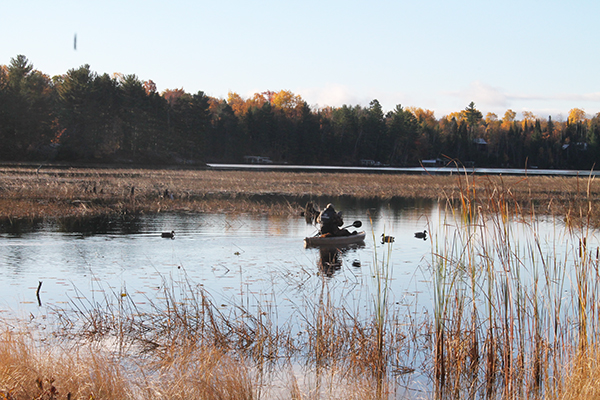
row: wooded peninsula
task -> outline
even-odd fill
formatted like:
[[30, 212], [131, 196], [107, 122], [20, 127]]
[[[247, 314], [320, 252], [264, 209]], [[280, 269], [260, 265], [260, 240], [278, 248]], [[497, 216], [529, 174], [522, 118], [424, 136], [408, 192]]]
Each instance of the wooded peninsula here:
[[87, 65], [71, 69], [64, 74], [51, 77], [36, 69], [24, 55], [18, 55], [7, 65], [0, 65], [0, 161], [54, 161], [167, 165], [202, 165], [208, 162], [243, 162], [253, 155], [269, 162], [308, 165], [366, 165], [417, 166], [424, 160], [437, 160], [442, 163], [458, 160], [481, 167], [591, 169], [600, 155], [600, 114], [589, 118], [582, 109], [571, 109], [567, 121], [554, 121], [551, 116], [537, 116], [530, 112], [522, 112], [523, 120], [517, 120], [514, 110], [507, 110], [502, 118], [489, 112], [484, 116], [472, 102], [464, 109], [439, 118], [431, 110], [397, 105], [394, 110], [385, 113], [377, 99], [372, 100], [368, 107], [347, 105], [340, 107], [311, 108], [300, 96], [286, 90], [257, 93], [249, 99], [230, 92], [227, 99], [212, 98], [201, 91], [192, 95], [181, 89], [168, 89], [159, 94], [153, 81], [142, 81], [135, 75], [96, 73]]

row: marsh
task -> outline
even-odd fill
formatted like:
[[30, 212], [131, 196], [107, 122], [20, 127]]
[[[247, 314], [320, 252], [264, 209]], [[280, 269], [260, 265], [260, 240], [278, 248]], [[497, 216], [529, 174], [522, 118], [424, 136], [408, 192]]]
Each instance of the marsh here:
[[[276, 371], [294, 371], [297, 387], [288, 393], [308, 393], [315, 389], [315, 372], [325, 368], [337, 377], [331, 390], [350, 389], [356, 399], [365, 390], [398, 398], [453, 392], [494, 398], [526, 389], [531, 394], [563, 391], [558, 379], [588, 347], [595, 346], [598, 329], [595, 304], [599, 288], [594, 282], [599, 244], [595, 220], [596, 189], [593, 181], [578, 180], [510, 181], [465, 177], [453, 182], [431, 178], [430, 189], [439, 183], [438, 196], [408, 197], [380, 195], [332, 196], [320, 189], [303, 193], [303, 188], [320, 186], [294, 173], [286, 184], [279, 175], [199, 174], [170, 174], [170, 192], [180, 195], [164, 198], [164, 187], [151, 186], [142, 176], [129, 173], [95, 181], [102, 182], [104, 191], [85, 190], [90, 175], [73, 174], [38, 177], [27, 174], [3, 181], [3, 205], [37, 205], [37, 209], [6, 207], [1, 210], [30, 214], [26, 217], [4, 219], [0, 242], [1, 275], [5, 285], [1, 306], [7, 326], [15, 326], [13, 316], [28, 315], [27, 326], [33, 337], [69, 337], [60, 347], [114, 343], [123, 369], [141, 354], [174, 374], [180, 374], [190, 354], [203, 354], [204, 349], [234, 356], [240, 368], [248, 368], [251, 392], [277, 382], [261, 375], [266, 362]], [[303, 238], [317, 232], [299, 213], [308, 198], [322, 205], [332, 201], [348, 221], [361, 220], [368, 235], [365, 244], [331, 253], [303, 247]], [[123, 385], [136, 384], [134, 377], [147, 376], [167, 387], [169, 379], [143, 369]], [[401, 177], [412, 192], [429, 181]], [[75, 212], [64, 217], [50, 213], [58, 206]], [[371, 189], [387, 181], [370, 177], [364, 181]], [[360, 385], [348, 386], [343, 377], [361, 377]], [[413, 233], [426, 231], [428, 240], [417, 240]], [[161, 232], [177, 232], [171, 241], [163, 239]], [[393, 243], [381, 243], [381, 235], [394, 236]], [[337, 191], [351, 191], [350, 178]], [[364, 177], [351, 176], [358, 188]]]

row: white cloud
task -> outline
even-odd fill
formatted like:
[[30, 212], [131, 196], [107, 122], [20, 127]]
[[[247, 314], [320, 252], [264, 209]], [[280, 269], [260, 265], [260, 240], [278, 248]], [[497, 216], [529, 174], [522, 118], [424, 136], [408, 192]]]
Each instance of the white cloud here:
[[[416, 106], [415, 100], [416, 96], [412, 96], [403, 92], [374, 89], [364, 91], [340, 84], [329, 84], [324, 87], [316, 88], [306, 88], [300, 89], [295, 93], [300, 95], [313, 109], [322, 108], [329, 106], [334, 107], [340, 107], [344, 105], [353, 106], [359, 105], [363, 107], [368, 107], [372, 100], [378, 100], [382, 106], [384, 113], [391, 111], [399, 104], [404, 107], [409, 106]], [[423, 107], [431, 109], [431, 104], [426, 104], [421, 101]]]
[[541, 118], [546, 118], [550, 115], [560, 118], [571, 109], [576, 107], [584, 109], [593, 115], [592, 109], [597, 109], [600, 102], [600, 92], [584, 93], [532, 94], [515, 92], [509, 93], [500, 88], [492, 86], [480, 81], [473, 81], [466, 87], [457, 91], [441, 93], [442, 97], [453, 98], [454, 108], [459, 100], [461, 109], [465, 107], [473, 100], [477, 108], [485, 112], [490, 111], [500, 116], [508, 109], [512, 109], [518, 112], [530, 111]]
[[311, 106], [315, 106], [320, 108], [328, 106], [335, 107], [339, 107], [343, 105], [364, 105], [369, 103], [371, 99], [366, 99], [366, 96], [357, 96], [349, 87], [338, 84], [330, 84], [321, 88], [307, 88], [299, 90], [297, 94], [300, 94], [303, 99]]
[[507, 108], [509, 96], [500, 89], [486, 84], [479, 81], [473, 81], [468, 87], [456, 92], [447, 92], [446, 94], [460, 99], [467, 106], [472, 101], [480, 108]]
[[295, 90], [313, 109], [322, 108], [327, 106], [338, 107], [344, 105], [368, 107], [369, 103], [374, 99], [379, 100], [385, 112], [393, 110], [396, 105], [420, 107], [433, 110], [438, 117], [454, 112], [463, 110], [472, 100], [482, 113], [492, 112], [502, 117], [507, 109], [515, 110], [519, 115], [524, 111], [529, 111], [544, 119], [550, 116], [557, 120], [568, 114], [569, 110], [576, 107], [583, 109], [591, 115], [595, 114], [600, 106], [600, 92], [579, 94], [575, 93], [547, 94], [515, 92], [509, 92], [481, 81], [473, 81], [466, 86], [456, 91], [439, 92], [435, 95], [423, 92], [413, 92], [391, 91], [374, 88], [370, 90], [358, 89], [347, 85], [331, 83], [323, 87], [312, 87]]
[[593, 93], [585, 93], [581, 94], [573, 93], [563, 93], [552, 95], [529, 95], [519, 94], [509, 95], [508, 98], [516, 100], [544, 101], [561, 101], [584, 102], [600, 102], [600, 92]]

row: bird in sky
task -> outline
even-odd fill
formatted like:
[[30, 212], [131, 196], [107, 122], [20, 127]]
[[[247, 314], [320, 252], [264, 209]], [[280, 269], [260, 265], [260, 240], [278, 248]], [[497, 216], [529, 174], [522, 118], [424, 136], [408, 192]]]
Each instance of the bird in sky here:
[[77, 35], [75, 32], [74, 37], [74, 50], [77, 50]]

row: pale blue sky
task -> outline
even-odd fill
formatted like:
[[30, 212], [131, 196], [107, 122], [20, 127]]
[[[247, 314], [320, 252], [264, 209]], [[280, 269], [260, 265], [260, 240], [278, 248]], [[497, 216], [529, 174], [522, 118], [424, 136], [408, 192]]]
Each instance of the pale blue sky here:
[[[37, 69], [50, 75], [61, 74], [87, 63], [97, 73], [135, 74], [142, 80], [154, 80], [159, 90], [181, 88], [193, 94], [200, 90], [211, 96], [225, 99], [230, 90], [249, 98], [254, 92], [288, 90], [300, 95], [313, 107], [367, 104], [377, 98], [387, 112], [398, 104], [432, 109], [438, 118], [451, 112], [463, 110], [472, 100], [482, 113], [494, 112], [501, 118], [506, 110], [531, 111], [541, 118], [565, 119], [572, 107], [582, 108], [590, 115], [600, 112], [600, 52], [598, 48], [600, 3], [596, 0], [546, 1], [525, 0], [457, 1], [426, 0], [410, 1], [326, 1], [180, 1], [35, 1], [21, 0], [2, 3], [0, 15], [0, 64], [7, 64], [18, 54], [24, 54]], [[73, 49], [73, 34], [77, 34], [77, 51]]]

